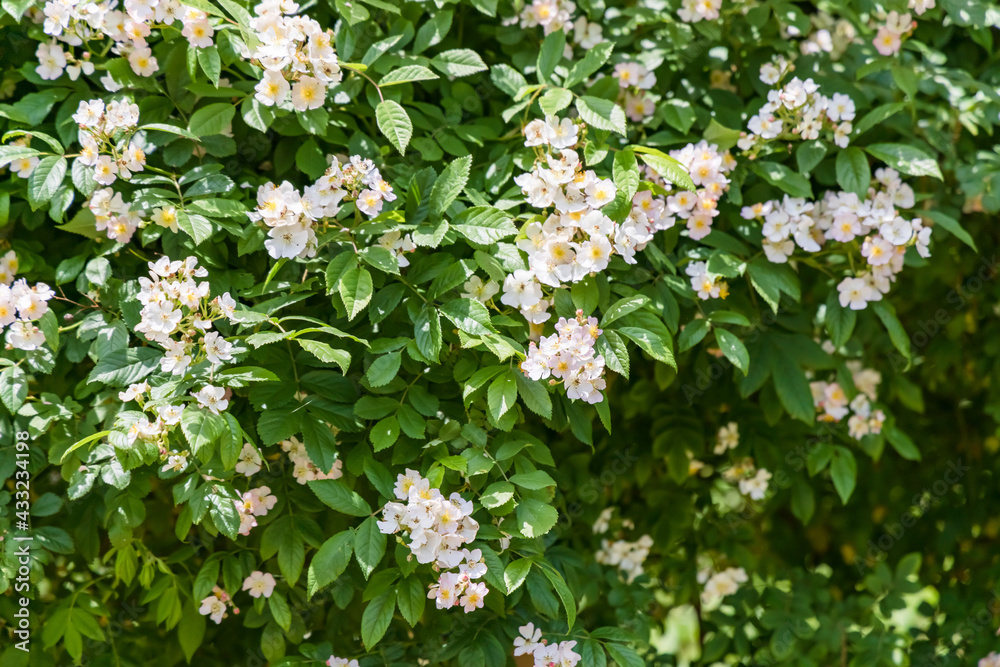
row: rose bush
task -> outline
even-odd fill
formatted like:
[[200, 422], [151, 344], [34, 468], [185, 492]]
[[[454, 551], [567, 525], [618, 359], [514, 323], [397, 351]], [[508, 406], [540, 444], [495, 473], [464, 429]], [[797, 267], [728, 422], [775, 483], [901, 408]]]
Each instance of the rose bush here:
[[0, 663], [7, 665], [623, 665], [995, 665], [1000, 591], [997, 440], [995, 215], [999, 209], [997, 8], [983, 0], [793, 3], [782, 0], [532, 0], [355, 1], [123, 0], [2, 0], [0, 320], [6, 347], [0, 358], [0, 591]]

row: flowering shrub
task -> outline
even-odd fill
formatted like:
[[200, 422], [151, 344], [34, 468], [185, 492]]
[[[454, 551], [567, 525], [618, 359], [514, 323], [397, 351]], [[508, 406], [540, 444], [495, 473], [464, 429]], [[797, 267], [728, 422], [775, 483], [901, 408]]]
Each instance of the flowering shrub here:
[[442, 0], [438, 2], [243, 0], [2, 0], [0, 101], [0, 556], [0, 659], [3, 667], [62, 665], [424, 665], [574, 667], [665, 665], [998, 665], [997, 449], [995, 214], [1000, 210], [1000, 77], [994, 44], [1000, 11], [985, 0], [801, 3], [778, 0]]

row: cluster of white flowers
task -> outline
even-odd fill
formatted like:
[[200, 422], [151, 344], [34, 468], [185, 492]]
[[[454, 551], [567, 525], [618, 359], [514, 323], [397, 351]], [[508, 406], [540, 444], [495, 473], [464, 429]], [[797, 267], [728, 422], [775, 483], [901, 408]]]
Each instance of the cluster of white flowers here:
[[613, 76], [619, 80], [620, 87], [624, 90], [624, 106], [626, 114], [630, 119], [636, 122], [641, 122], [653, 115], [655, 111], [655, 100], [647, 92], [655, 86], [656, 78], [654, 74], [644, 66], [635, 62], [625, 62], [615, 65]]
[[276, 584], [275, 578], [271, 574], [260, 571], [253, 571], [244, 581], [242, 587], [242, 591], [248, 591], [251, 596], [255, 598], [263, 597], [268, 598], [270, 597]]
[[689, 277], [691, 286], [701, 300], [720, 298], [724, 299], [728, 297], [729, 293], [728, 283], [722, 280], [722, 276], [709, 271], [705, 261], [692, 261], [684, 270]]
[[[206, 359], [213, 368], [232, 359], [233, 345], [217, 332], [210, 330], [215, 319], [223, 318], [233, 321], [236, 304], [228, 292], [209, 301], [209, 282], [194, 279], [208, 276], [207, 270], [198, 266], [195, 256], [173, 261], [166, 256], [148, 264], [150, 278], [139, 277], [141, 289], [137, 297], [142, 306], [141, 321], [134, 329], [165, 348], [166, 352], [160, 363], [162, 371], [182, 376], [191, 365]], [[224, 389], [207, 386], [195, 395], [201, 404], [215, 412], [219, 409], [225, 409]]]
[[462, 546], [474, 541], [480, 526], [472, 517], [473, 503], [462, 498], [460, 494], [454, 492], [447, 498], [416, 471], [408, 469], [398, 476], [394, 491], [396, 498], [407, 503], [389, 502], [382, 508], [382, 520], [376, 523], [382, 534], [408, 533], [408, 547], [418, 562], [424, 564], [433, 563], [437, 570], [449, 570], [457, 568], [458, 572], [442, 572], [437, 584], [430, 586], [428, 598], [436, 600], [437, 609], [446, 609], [460, 604], [467, 613], [482, 607], [488, 590], [483, 582], [473, 582], [486, 574], [487, 570], [480, 549], [471, 551]]
[[[855, 41], [858, 33], [852, 22], [846, 19], [838, 19], [824, 11], [819, 11], [809, 16], [811, 24], [814, 29], [799, 45], [800, 52], [804, 55], [823, 53], [829, 53], [831, 60], [838, 60]], [[787, 38], [795, 38], [802, 35], [793, 24], [782, 25], [782, 35]]]
[[908, 8], [912, 10], [919, 16], [932, 9], [936, 6], [936, 0], [909, 0], [908, 4]]
[[648, 535], [642, 535], [636, 542], [629, 542], [621, 539], [613, 542], [606, 540], [602, 540], [601, 547], [595, 554], [596, 562], [606, 565], [615, 566], [626, 575], [628, 584], [632, 582], [643, 573], [643, 564], [647, 558], [653, 545], [653, 538]]
[[704, 585], [701, 595], [702, 604], [707, 607], [713, 606], [724, 597], [737, 592], [739, 585], [748, 581], [747, 572], [742, 568], [728, 568], [720, 572], [714, 573], [710, 567], [699, 571], [697, 578], [698, 582]]
[[[916, 26], [916, 21], [912, 20], [910, 13], [900, 15], [897, 11], [890, 11], [887, 16], [885, 22], [878, 29], [873, 44], [878, 52], [884, 56], [890, 56], [896, 54], [900, 50], [903, 39], [911, 33]], [[930, 0], [929, 5], [920, 0], [911, 0], [912, 4], [920, 3], [925, 9], [934, 6], [934, 0]]]
[[602, 332], [595, 317], [585, 318], [579, 309], [574, 319], [560, 318], [555, 327], [556, 333], [540, 339], [537, 345], [532, 340], [526, 358], [520, 365], [521, 371], [529, 378], [536, 381], [552, 377], [550, 384], [563, 383], [568, 398], [572, 400], [580, 399], [592, 404], [601, 402], [604, 398], [600, 392], [607, 386], [604, 379], [605, 363], [603, 356], [595, 353], [594, 344]]
[[45, 342], [45, 337], [41, 330], [32, 323], [43, 317], [48, 311], [48, 301], [56, 295], [46, 283], [37, 283], [33, 286], [29, 287], [25, 279], [14, 279], [18, 268], [18, 261], [14, 251], [8, 251], [0, 261], [0, 331], [6, 330], [6, 340], [9, 346], [26, 351], [38, 350]]
[[855, 118], [856, 110], [854, 102], [848, 95], [837, 93], [828, 97], [819, 92], [819, 85], [810, 78], [804, 80], [794, 77], [784, 85], [777, 85], [793, 67], [780, 55], [773, 61], [762, 66], [760, 70], [760, 81], [776, 87], [768, 92], [768, 100], [748, 122], [748, 132], [743, 132], [737, 144], [740, 149], [751, 153], [751, 158], [755, 157], [760, 148], [769, 140], [796, 138], [807, 140], [819, 139], [821, 131], [826, 131], [836, 145], [843, 148], [848, 146], [853, 128], [851, 121]]
[[139, 106], [127, 101], [113, 101], [107, 105], [100, 99], [80, 102], [77, 111], [72, 117], [80, 128], [79, 139], [82, 147], [77, 160], [82, 164], [92, 168], [95, 181], [103, 186], [111, 185], [117, 178], [130, 179], [133, 172], [142, 172], [147, 158], [140, 144], [126, 136], [136, 128], [139, 120]]
[[531, 4], [527, 2], [519, 14], [520, 26], [526, 29], [542, 25], [545, 36], [560, 29], [568, 34], [573, 26], [572, 17], [576, 10], [576, 4], [570, 0], [532, 0]]
[[199, 610], [199, 614], [208, 616], [218, 625], [224, 618], [228, 616], [228, 611], [231, 606], [236, 614], [240, 612], [233, 602], [230, 595], [224, 590], [218, 586], [214, 586], [212, 590], [212, 594], [203, 599]]
[[292, 16], [300, 7], [292, 0], [266, 0], [255, 6], [250, 26], [259, 41], [254, 51], [243, 54], [264, 69], [263, 77], [255, 88], [255, 99], [261, 104], [269, 106], [281, 105], [290, 97], [291, 106], [300, 112], [324, 106], [328, 88], [340, 82], [343, 76], [333, 45], [333, 30], [324, 30], [317, 21], [307, 16]]
[[344, 463], [339, 459], [335, 461], [330, 471], [325, 473], [314, 464], [308, 455], [304, 445], [295, 436], [281, 443], [281, 447], [287, 454], [293, 465], [293, 475], [299, 484], [305, 484], [310, 481], [330, 479], [337, 479], [343, 476], [342, 468]]
[[850, 436], [859, 440], [867, 435], [880, 433], [886, 417], [882, 409], [873, 409], [871, 402], [877, 400], [877, 390], [882, 378], [880, 373], [874, 369], [864, 368], [860, 360], [849, 360], [847, 365], [852, 374], [852, 379], [859, 393], [849, 401], [843, 388], [836, 382], [814, 381], [809, 384], [819, 420], [829, 422], [839, 422], [849, 415], [848, 422], [848, 431]]
[[581, 126], [570, 119], [550, 116], [544, 120], [534, 119], [524, 129], [526, 147], [537, 147], [538, 154], [532, 170], [515, 178], [531, 206], [541, 209], [556, 208], [543, 222], [532, 222], [525, 230], [526, 237], [518, 241], [518, 247], [528, 254], [528, 270], [519, 270], [505, 279], [502, 303], [519, 309], [530, 324], [538, 325], [549, 319], [548, 309], [553, 301], [544, 298], [542, 284], [554, 288], [581, 280], [590, 274], [602, 271], [608, 266], [611, 255], [617, 253], [628, 263], [636, 264], [635, 253], [651, 240], [655, 232], [670, 228], [676, 222], [662, 199], [654, 199], [647, 190], [633, 196], [631, 213], [620, 225], [599, 210], [615, 199], [617, 191], [613, 180], [599, 178], [593, 170], [583, 170], [579, 155], [573, 148], [579, 144]]
[[761, 500], [765, 497], [772, 474], [764, 468], [757, 469], [752, 459], [746, 458], [723, 471], [722, 476], [727, 482], [737, 484], [741, 494], [748, 496], [754, 500]]
[[[665, 199], [666, 212], [686, 222], [689, 237], [693, 240], [700, 240], [710, 234], [714, 218], [719, 215], [718, 202], [727, 189], [730, 181], [727, 175], [736, 167], [736, 161], [728, 151], [720, 151], [716, 145], [703, 140], [695, 144], [689, 144], [681, 149], [670, 151], [669, 155], [678, 161], [688, 172], [697, 189], [693, 191], [679, 190]], [[664, 181], [654, 173], [647, 174], [652, 182], [670, 189], [672, 185]], [[663, 229], [673, 226], [672, 220]]]
[[257, 188], [257, 209], [248, 213], [248, 217], [255, 222], [262, 221], [268, 229], [269, 239], [265, 241], [265, 246], [272, 258], [315, 257], [317, 246], [315, 226], [318, 220], [337, 216], [343, 201], [355, 201], [356, 208], [370, 217], [378, 215], [385, 201], [394, 201], [396, 197], [391, 186], [384, 180], [372, 161], [355, 155], [343, 167], [337, 157], [331, 158], [331, 165], [314, 184], [306, 187], [301, 194], [292, 184], [286, 181], [279, 185], [270, 182]]
[[782, 201], [773, 200], [742, 208], [742, 218], [763, 220], [763, 248], [769, 260], [778, 263], [787, 262], [797, 244], [804, 251], [816, 253], [827, 240], [846, 243], [861, 239], [861, 254], [867, 264], [867, 270], [843, 279], [838, 285], [841, 306], [857, 310], [864, 309], [869, 302], [882, 300], [903, 267], [906, 248], [912, 245], [921, 257], [929, 257], [930, 227], [925, 227], [919, 218], [907, 220], [899, 215], [898, 209], [911, 209], [916, 200], [912, 188], [901, 181], [898, 172], [889, 168], [880, 168], [875, 171], [875, 179], [864, 200], [854, 193], [827, 191], [821, 201], [813, 202], [785, 195]]
[[171, 430], [170, 428], [180, 423], [185, 406], [147, 400], [152, 388], [146, 381], [132, 384], [124, 391], [119, 392], [118, 397], [123, 403], [134, 401], [144, 410], [153, 414], [153, 421], [147, 416], [140, 417], [130, 424], [126, 436], [130, 445], [139, 440], [150, 442], [159, 442], [161, 451], [166, 459], [166, 464], [162, 467], [163, 472], [173, 471], [180, 472], [187, 466], [186, 454], [167, 451], [165, 444], [165, 435]]
[[524, 29], [542, 26], [545, 35], [560, 30], [565, 32], [567, 40], [564, 57], [573, 58], [573, 45], [585, 51], [591, 49], [603, 41], [603, 26], [598, 21], [590, 22], [584, 13], [575, 19], [572, 18], [577, 9], [576, 4], [570, 0], [534, 0], [529, 4], [525, 4], [520, 13], [503, 21], [503, 25], [511, 25], [518, 23]]
[[266, 486], [261, 486], [243, 493], [240, 501], [234, 501], [240, 520], [239, 533], [244, 536], [249, 535], [251, 529], [257, 526], [257, 516], [264, 516], [273, 508], [277, 501], [276, 496], [270, 494], [270, 488]]
[[536, 629], [532, 622], [519, 628], [519, 637], [514, 638], [514, 656], [531, 655], [534, 660], [533, 667], [574, 667], [581, 661], [582, 656], [574, 651], [577, 642], [573, 640], [551, 643], [542, 638], [541, 629]]
[[727, 425], [720, 428], [717, 434], [716, 444], [713, 451], [714, 454], [719, 455], [724, 454], [726, 451], [735, 449], [739, 444], [739, 435], [738, 424], [730, 421]]
[[722, 0], [682, 0], [681, 8], [678, 11], [678, 15], [681, 20], [688, 23], [695, 23], [705, 20], [714, 20], [719, 18]]
[[87, 206], [94, 216], [96, 230], [105, 232], [108, 238], [121, 243], [128, 243], [143, 221], [137, 212], [132, 211], [130, 207], [123, 199], [121, 193], [116, 193], [109, 187], [96, 190], [88, 201]]
[[[62, 75], [64, 69], [73, 81], [81, 74], [92, 75], [96, 67], [90, 61], [90, 51], [94, 49], [93, 42], [109, 38], [114, 42], [111, 52], [126, 58], [135, 75], [149, 77], [159, 72], [159, 65], [148, 43], [153, 29], [161, 29], [178, 21], [183, 24], [181, 33], [193, 48], [206, 48], [212, 46], [215, 29], [204, 11], [181, 4], [178, 0], [125, 0], [124, 12], [116, 8], [117, 2], [92, 2], [88, 0], [48, 0], [42, 11], [44, 32], [54, 38], [52, 44], [41, 44], [36, 54], [40, 63], [35, 71], [44, 79], [53, 80]], [[72, 47], [83, 45], [89, 47], [81, 59], [77, 59], [71, 50], [64, 51], [55, 41], [60, 41]], [[120, 88], [109, 73], [100, 80], [111, 93]]]

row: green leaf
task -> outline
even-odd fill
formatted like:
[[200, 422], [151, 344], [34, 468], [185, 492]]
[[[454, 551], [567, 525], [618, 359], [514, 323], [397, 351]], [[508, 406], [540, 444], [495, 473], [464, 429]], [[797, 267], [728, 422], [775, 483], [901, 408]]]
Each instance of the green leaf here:
[[793, 358], [779, 350], [777, 354], [771, 355], [771, 368], [776, 390], [781, 403], [792, 417], [810, 424], [814, 421], [815, 409], [809, 384], [802, 369]]
[[217, 86], [219, 82], [221, 73], [221, 60], [218, 50], [215, 45], [205, 48], [197, 48], [197, 57], [199, 62], [209, 81]]
[[380, 87], [383, 87], [424, 80], [432, 80], [440, 78], [426, 67], [418, 65], [406, 65], [394, 69], [384, 76], [379, 82]]
[[598, 71], [608, 60], [614, 48], [614, 44], [608, 41], [604, 41], [586, 51], [583, 58], [575, 63], [569, 72], [564, 82], [564, 86], [569, 88], [581, 83]]
[[672, 351], [672, 343], [669, 338], [660, 336], [653, 332], [645, 329], [634, 327], [623, 327], [616, 330], [621, 334], [632, 340], [644, 351], [655, 359], [671, 366], [676, 370], [677, 366]]
[[184, 232], [194, 240], [196, 245], [198, 245], [211, 238], [213, 231], [212, 225], [210, 221], [201, 215], [190, 215], [184, 211], [177, 211], [177, 224], [179, 229]]
[[836, 169], [837, 183], [846, 191], [855, 193], [863, 199], [867, 196], [867, 192], [871, 182], [871, 174], [868, 159], [860, 149], [855, 147], [849, 147], [839, 152], [836, 159]]
[[455, 200], [465, 187], [469, 179], [472, 157], [469, 155], [450, 162], [434, 183], [429, 196], [429, 206], [432, 217], [440, 217]]
[[375, 451], [381, 451], [389, 447], [397, 441], [399, 433], [399, 424], [396, 415], [390, 415], [377, 423], [370, 431], [369, 436]]
[[971, 235], [964, 229], [959, 221], [939, 210], [927, 209], [920, 212], [921, 216], [931, 219], [935, 224], [935, 226], [939, 226], [946, 230], [975, 251], [979, 251]]
[[857, 464], [852, 451], [837, 445], [834, 449], [830, 465], [831, 475], [836, 491], [845, 505], [856, 486], [857, 470]]
[[564, 30], [555, 30], [546, 35], [540, 49], [536, 65], [539, 82], [545, 84], [554, 84], [553, 74], [557, 66], [563, 57], [566, 43], [566, 36]]
[[512, 224], [510, 215], [501, 210], [490, 206], [477, 206], [466, 209], [452, 220], [451, 227], [474, 244], [489, 245], [507, 237], [517, 234], [517, 228]]
[[554, 507], [536, 499], [530, 498], [521, 501], [518, 505], [516, 510], [517, 522], [520, 527], [520, 531], [525, 538], [534, 538], [548, 533], [555, 525], [558, 520], [558, 512]]
[[779, 163], [763, 161], [751, 163], [751, 170], [773, 185], [792, 196], [812, 199], [812, 189], [809, 179], [802, 175]]
[[820, 163], [827, 152], [827, 147], [822, 141], [818, 140], [801, 142], [796, 150], [796, 160], [800, 174], [808, 174]]
[[178, 639], [188, 664], [190, 664], [194, 654], [203, 641], [207, 624], [207, 617], [198, 613], [197, 607], [194, 602], [189, 602], [177, 627]]
[[405, 109], [398, 103], [392, 100], [386, 100], [379, 103], [376, 109], [376, 118], [378, 126], [383, 135], [387, 137], [401, 155], [405, 155], [406, 148], [413, 134], [413, 128], [412, 123]]
[[747, 375], [750, 361], [748, 352], [742, 341], [734, 334], [726, 329], [716, 328], [715, 331], [716, 340], [725, 357], [734, 364], [737, 368], [743, 372], [744, 376]]
[[192, 134], [199, 137], [204, 137], [223, 133], [232, 121], [235, 115], [235, 106], [229, 103], [213, 103], [199, 109], [192, 114], [189, 124], [189, 129]]
[[191, 447], [192, 453], [205, 461], [209, 460], [213, 451], [211, 446], [222, 437], [223, 431], [227, 428], [221, 416], [190, 407], [183, 411], [181, 419], [181, 426], [184, 435]]
[[460, 298], [446, 302], [441, 308], [441, 313], [451, 321], [458, 329], [472, 336], [481, 336], [495, 331], [487, 308], [480, 302], [474, 299]]
[[424, 304], [414, 320], [415, 341], [420, 354], [429, 360], [436, 362], [442, 346], [442, 336], [439, 311], [429, 304]]
[[278, 591], [273, 591], [271, 596], [268, 599], [268, 606], [271, 611], [272, 615], [279, 626], [285, 630], [289, 630], [292, 622], [292, 614], [287, 602], [282, 594]]
[[540, 562], [539, 565], [543, 573], [552, 585], [563, 604], [566, 614], [568, 627], [572, 630], [575, 623], [577, 611], [575, 597], [562, 575], [553, 566], [546, 562]]
[[371, 387], [376, 387], [383, 386], [395, 378], [399, 370], [401, 362], [401, 353], [398, 351], [379, 356], [372, 364], [365, 375]]
[[759, 258], [750, 262], [748, 266], [748, 273], [750, 281], [755, 289], [771, 307], [776, 314], [779, 308], [781, 295], [786, 294], [797, 302], [801, 297], [798, 275], [786, 264], [775, 264], [763, 258]]
[[921, 455], [919, 449], [910, 437], [894, 425], [883, 429], [886, 438], [897, 452], [904, 458], [910, 460], [917, 461], [921, 461]]
[[825, 312], [825, 325], [835, 346], [839, 348], [849, 340], [855, 326], [857, 317], [856, 310], [840, 307], [837, 290], [831, 289], [828, 295]]
[[308, 482], [309, 486], [320, 501], [337, 511], [350, 516], [365, 517], [372, 514], [371, 506], [360, 495], [348, 488], [344, 482], [340, 480], [327, 479]]
[[27, 397], [28, 380], [26, 375], [22, 369], [18, 366], [9, 366], [0, 373], [0, 400], [2, 400], [3, 404], [12, 415], [16, 413], [24, 403]]
[[329, 585], [342, 575], [349, 563], [353, 552], [354, 540], [354, 532], [349, 529], [341, 532], [328, 539], [320, 548], [313, 557], [309, 567], [308, 576], [308, 588], [310, 596]]
[[513, 499], [515, 491], [515, 487], [509, 481], [498, 481], [490, 485], [485, 489], [480, 497], [481, 504], [488, 509], [494, 509], [503, 506]]
[[908, 144], [886, 143], [868, 145], [865, 150], [874, 157], [882, 161], [902, 173], [917, 176], [930, 176], [943, 181], [943, 177], [939, 165], [933, 157], [917, 147]]
[[65, 177], [68, 166], [67, 160], [61, 156], [49, 156], [41, 159], [32, 172], [28, 180], [28, 197], [33, 209], [51, 200], [57, 190], [61, 185]]
[[488, 407], [495, 423], [513, 407], [517, 399], [517, 385], [514, 371], [510, 370], [492, 381], [488, 390]]
[[645, 661], [632, 649], [622, 644], [616, 644], [608, 642], [604, 646], [609, 656], [616, 662], [619, 667], [644, 667]]
[[632, 148], [646, 164], [670, 184], [676, 185], [682, 189], [692, 191], [697, 189], [683, 165], [674, 158], [656, 149], [633, 145]]
[[590, 96], [581, 96], [577, 100], [575, 105], [581, 119], [590, 126], [599, 129], [613, 131], [622, 135], [626, 135], [626, 119], [624, 111], [615, 103], [609, 100]]
[[651, 300], [647, 296], [640, 294], [636, 294], [631, 296], [621, 298], [608, 308], [601, 319], [601, 327], [605, 328], [613, 322], [649, 304]]
[[539, 104], [543, 112], [547, 115], [554, 115], [567, 107], [572, 103], [573, 97], [572, 93], [568, 89], [557, 87], [550, 89], [538, 99]]
[[469, 49], [452, 49], [438, 54], [431, 61], [432, 66], [447, 76], [462, 77], [477, 73], [488, 69], [482, 59], [476, 52]]
[[354, 550], [356, 558], [366, 579], [382, 559], [385, 553], [386, 545], [386, 536], [380, 532], [376, 524], [376, 517], [371, 516], [362, 523], [355, 533]]
[[907, 361], [907, 370], [912, 360], [912, 356], [909, 337], [906, 332], [896, 314], [895, 309], [891, 303], [886, 300], [874, 302], [873, 307], [874, 311], [885, 327], [895, 348], [904, 356]]
[[348, 314], [348, 319], [352, 320], [365, 309], [371, 299], [373, 292], [373, 284], [371, 275], [365, 268], [355, 266], [347, 271], [341, 276], [338, 286], [338, 290]]
[[404, 579], [396, 586], [397, 602], [398, 607], [403, 617], [411, 627], [415, 626], [422, 615], [427, 599], [427, 594], [423, 584], [419, 577], [413, 576]]
[[548, 473], [540, 470], [529, 472], [513, 474], [508, 480], [514, 485], [531, 490], [538, 490], [554, 486], [557, 484]]
[[321, 361], [327, 363], [333, 363], [338, 365], [342, 372], [346, 374], [350, 363], [350, 355], [347, 351], [332, 348], [330, 345], [322, 342], [304, 338], [295, 338], [303, 349], [317, 357]]
[[395, 589], [389, 589], [376, 597], [369, 603], [362, 615], [361, 626], [362, 639], [366, 650], [371, 651], [374, 646], [381, 640], [388, 628], [392, 619], [396, 601], [396, 593]]
[[123, 387], [140, 381], [159, 367], [159, 361], [163, 353], [152, 348], [144, 347], [113, 351], [100, 359], [86, 379], [88, 383], [98, 382], [115, 387]]
[[854, 127], [854, 136], [860, 135], [872, 128], [883, 123], [885, 120], [906, 108], [908, 102], [893, 102], [878, 106], [866, 114]]
[[327, 424], [320, 420], [307, 417], [303, 420], [302, 430], [304, 447], [309, 458], [323, 472], [329, 472], [334, 466], [337, 456], [336, 440], [333, 432]]
[[552, 404], [550, 395], [541, 381], [534, 381], [526, 377], [521, 373], [515, 373], [518, 393], [525, 406], [534, 413], [546, 419], [551, 419], [552, 415]]
[[512, 560], [505, 570], [503, 576], [506, 589], [506, 594], [511, 594], [523, 584], [529, 573], [533, 564], [533, 560], [529, 558], [520, 558], [522, 559]]

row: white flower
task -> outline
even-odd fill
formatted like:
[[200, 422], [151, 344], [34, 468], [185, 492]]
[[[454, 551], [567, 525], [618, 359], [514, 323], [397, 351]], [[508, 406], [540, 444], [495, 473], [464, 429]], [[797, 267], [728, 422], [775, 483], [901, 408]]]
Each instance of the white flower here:
[[242, 591], [248, 591], [251, 596], [255, 598], [263, 597], [268, 598], [270, 597], [276, 584], [273, 575], [259, 571], [253, 571], [244, 581], [242, 587]]
[[203, 18], [198, 20], [188, 21], [184, 24], [181, 34], [188, 39], [189, 44], [193, 47], [198, 48], [207, 48], [213, 45], [214, 28], [211, 25], [208, 20]]
[[240, 453], [238, 461], [235, 466], [235, 472], [249, 477], [261, 470], [262, 459], [256, 448], [249, 443], [245, 443]]
[[739, 437], [738, 424], [735, 422], [729, 422], [727, 425], [720, 428], [717, 435], [717, 443], [713, 451], [716, 455], [725, 453], [725, 451], [736, 448], [739, 444]]
[[494, 281], [488, 281], [484, 283], [479, 276], [473, 275], [463, 286], [463, 297], [476, 300], [482, 303], [487, 303], [493, 296], [499, 292], [499, 287]]
[[286, 98], [290, 90], [290, 86], [282, 74], [268, 69], [261, 80], [255, 87], [255, 99], [262, 104], [269, 106], [281, 104]]
[[504, 293], [500, 301], [506, 305], [516, 308], [529, 308], [542, 299], [541, 287], [530, 272], [525, 270], [518, 270], [507, 276], [503, 285]]
[[158, 70], [158, 63], [156, 58], [152, 56], [152, 51], [148, 47], [136, 49], [128, 57], [128, 61], [134, 73], [143, 77], [149, 77], [154, 75]]
[[226, 393], [226, 389], [221, 387], [217, 387], [210, 385], [205, 385], [202, 389], [191, 395], [198, 400], [199, 405], [210, 410], [213, 414], [219, 414], [228, 407], [228, 401], [225, 397]]
[[77, 111], [72, 117], [77, 124], [89, 127], [97, 127], [100, 123], [104, 112], [105, 106], [103, 101], [98, 99], [87, 101], [80, 101]]
[[39, 61], [39, 65], [35, 68], [35, 72], [43, 79], [48, 80], [53, 80], [57, 79], [62, 75], [67, 63], [65, 54], [61, 47], [54, 43], [50, 44], [41, 43], [36, 50], [36, 56]]
[[200, 614], [209, 616], [216, 624], [220, 623], [226, 613], [227, 607], [224, 601], [217, 596], [217, 594], [213, 594], [203, 599], [199, 611]]
[[545, 131], [545, 135], [548, 143], [555, 148], [559, 149], [564, 148], [570, 148], [578, 142], [578, 129], [571, 119], [565, 118], [561, 120], [555, 116], [547, 116], [545, 122], [546, 126]]
[[298, 111], [304, 111], [321, 107], [324, 104], [326, 95], [326, 86], [319, 80], [313, 77], [307, 76], [302, 76], [291, 89], [291, 101], [294, 108]]

